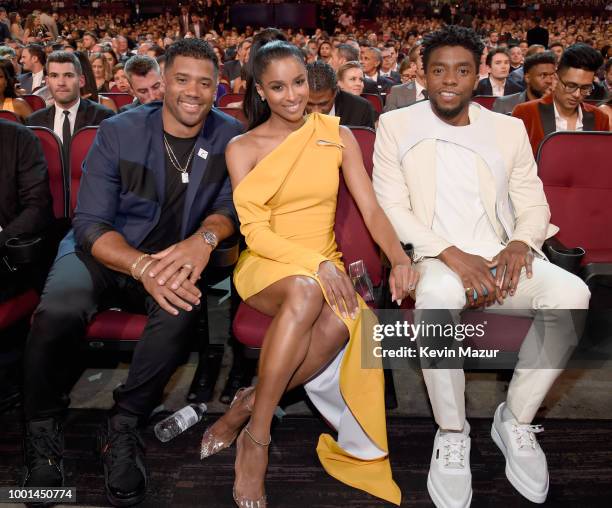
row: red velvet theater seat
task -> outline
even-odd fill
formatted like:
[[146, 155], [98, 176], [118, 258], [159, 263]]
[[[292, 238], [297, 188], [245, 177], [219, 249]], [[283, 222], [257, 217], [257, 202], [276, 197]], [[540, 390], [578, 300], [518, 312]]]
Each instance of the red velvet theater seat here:
[[612, 202], [612, 167], [610, 163], [612, 150], [612, 132], [556, 132], [549, 135], [542, 141], [537, 154], [538, 170], [551, 211], [551, 222], [561, 228], [556, 238], [568, 248], [581, 247], [587, 251], [581, 264], [586, 265], [592, 263], [612, 263], [612, 214], [609, 207]]
[[383, 111], [383, 101], [380, 95], [373, 93], [364, 93], [360, 96], [369, 101], [376, 111], [377, 115], [380, 115]]
[[475, 102], [479, 104], [487, 109], [492, 110], [494, 102], [499, 97], [495, 96], [490, 96], [481, 95], [477, 96], [474, 96], [472, 99], [473, 102]]
[[39, 296], [35, 290], [31, 289], [26, 292], [14, 297], [6, 302], [0, 303], [0, 330], [5, 329], [17, 322], [28, 317], [32, 314], [39, 302]]
[[99, 95], [112, 99], [115, 104], [118, 110], [124, 106], [130, 104], [134, 101], [134, 97], [127, 93], [117, 93], [110, 92], [104, 93]]
[[229, 104], [244, 101], [245, 94], [237, 93], [227, 93], [218, 99], [218, 106], [221, 108], [226, 108]]

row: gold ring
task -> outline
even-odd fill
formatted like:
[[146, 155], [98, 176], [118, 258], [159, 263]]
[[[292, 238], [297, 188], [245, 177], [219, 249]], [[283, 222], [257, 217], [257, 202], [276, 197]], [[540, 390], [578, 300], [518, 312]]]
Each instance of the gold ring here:
[[468, 294], [472, 293], [473, 289], [474, 288], [468, 287], [466, 288], [465, 289], [465, 293]]

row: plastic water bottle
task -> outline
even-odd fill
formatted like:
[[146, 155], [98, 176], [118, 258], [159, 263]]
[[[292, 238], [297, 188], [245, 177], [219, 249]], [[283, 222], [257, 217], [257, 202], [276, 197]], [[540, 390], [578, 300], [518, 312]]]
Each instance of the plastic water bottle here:
[[155, 425], [154, 432], [157, 438], [163, 442], [167, 442], [183, 432], [200, 421], [207, 410], [207, 405], [203, 403], [195, 404], [196, 403], [186, 406]]

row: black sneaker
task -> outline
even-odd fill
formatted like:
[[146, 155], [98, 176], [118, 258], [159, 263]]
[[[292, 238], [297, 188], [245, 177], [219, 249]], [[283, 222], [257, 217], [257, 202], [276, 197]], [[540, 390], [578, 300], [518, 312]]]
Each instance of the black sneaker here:
[[32, 420], [26, 423], [26, 430], [24, 440], [24, 457], [25, 467], [23, 487], [64, 487], [64, 475], [63, 462], [64, 440], [63, 433], [58, 422], [53, 418], [48, 419]]
[[107, 428], [101, 430], [98, 442], [104, 469], [106, 496], [113, 506], [123, 507], [137, 504], [143, 501], [146, 495], [147, 477], [144, 459], [144, 444], [137, 428], [138, 422], [137, 417], [121, 414], [117, 414], [108, 419]]

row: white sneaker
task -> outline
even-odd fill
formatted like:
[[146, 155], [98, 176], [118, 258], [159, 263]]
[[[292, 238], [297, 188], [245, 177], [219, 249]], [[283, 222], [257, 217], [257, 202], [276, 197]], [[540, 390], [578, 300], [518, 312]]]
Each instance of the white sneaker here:
[[470, 463], [470, 451], [471, 447], [469, 434], [470, 427], [466, 420], [463, 432], [441, 432], [439, 428], [434, 439], [434, 444], [427, 484], [428, 491], [432, 500], [437, 508], [462, 508], [469, 507], [472, 499], [472, 491]]
[[504, 402], [498, 406], [495, 412], [491, 432], [492, 438], [506, 458], [506, 466], [505, 470], [507, 478], [517, 491], [529, 500], [535, 503], [545, 503], [549, 486], [549, 478], [546, 458], [544, 453], [537, 441], [535, 434], [543, 431], [543, 427], [526, 424], [519, 424], [514, 417], [503, 419]]

